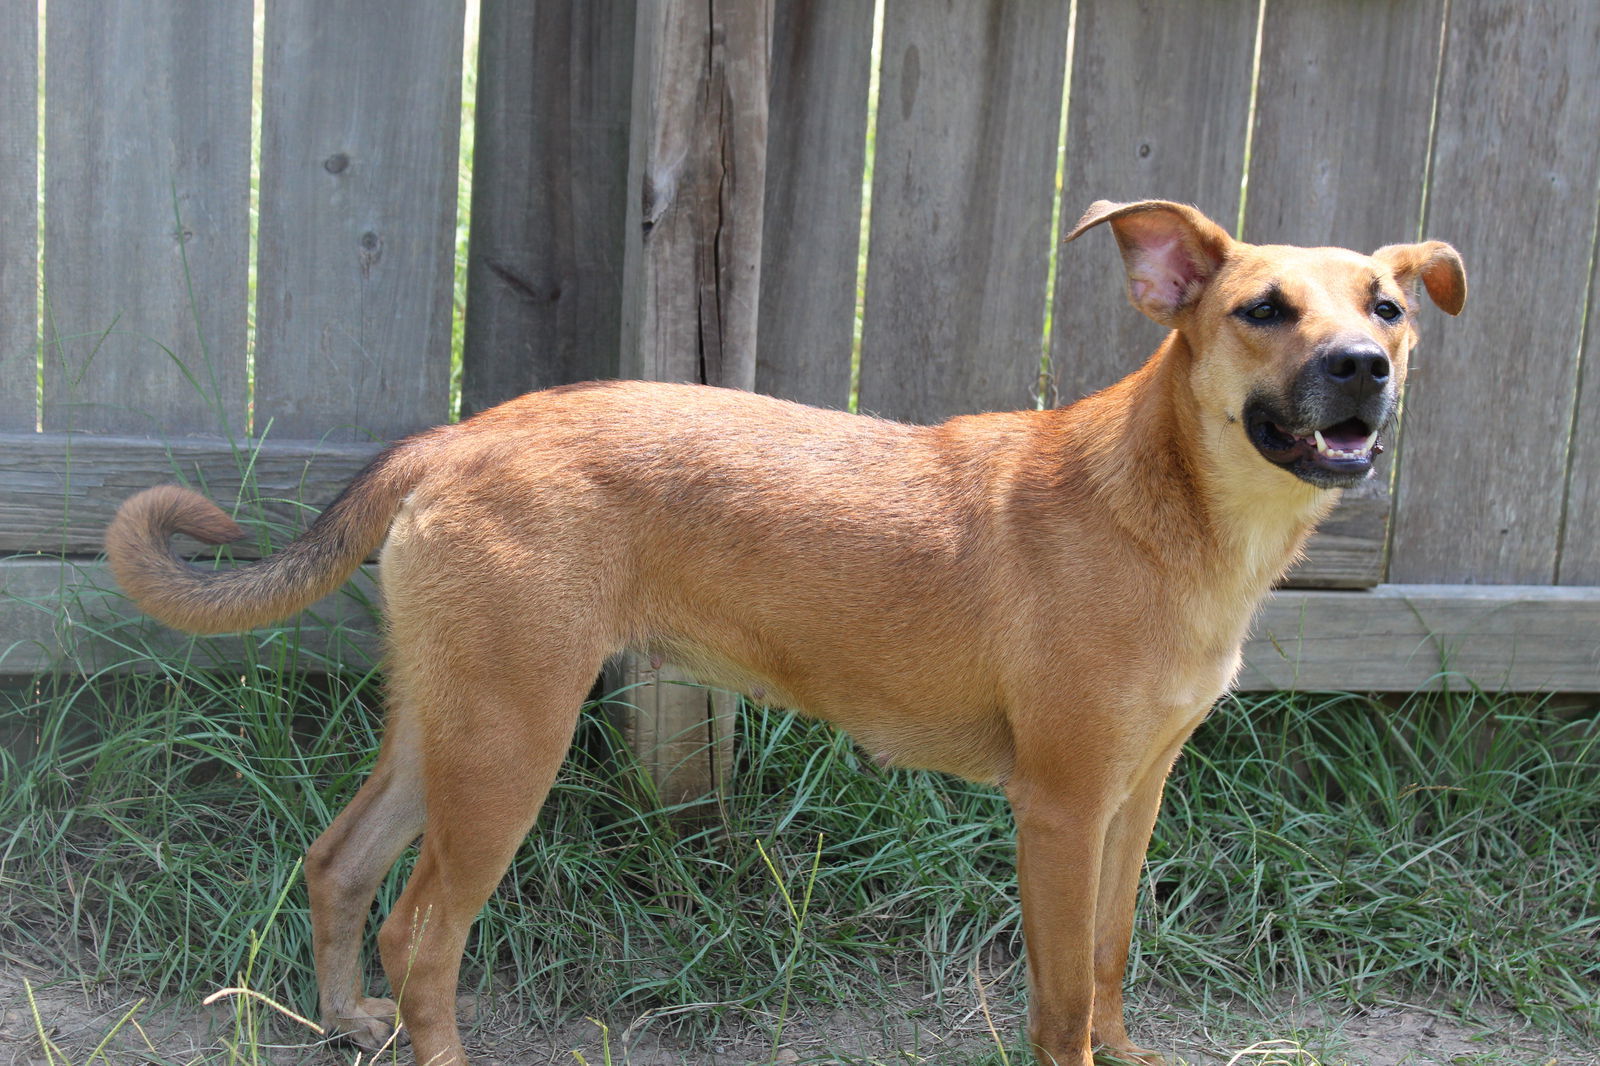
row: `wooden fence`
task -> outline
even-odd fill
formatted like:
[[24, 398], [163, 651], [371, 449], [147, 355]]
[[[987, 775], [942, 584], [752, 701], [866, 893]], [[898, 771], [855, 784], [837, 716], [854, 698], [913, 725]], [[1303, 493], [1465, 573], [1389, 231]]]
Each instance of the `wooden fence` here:
[[[1251, 240], [1372, 247], [1425, 235], [1455, 242], [1467, 262], [1473, 296], [1459, 321], [1426, 311], [1400, 448], [1368, 491], [1352, 493], [1256, 628], [1244, 686], [1410, 690], [1450, 672], [1490, 688], [1600, 690], [1600, 331], [1588, 329], [1600, 202], [1600, 5], [1582, 0], [1523, 5], [1491, 0], [1204, 0], [1139, 5], [1117, 0], [886, 0], [876, 32], [872, 0], [681, 3], [649, 0], [482, 0], [462, 405], [467, 414], [531, 388], [615, 374], [715, 381], [833, 406], [849, 403], [863, 208], [870, 202], [858, 383], [860, 410], [911, 420], [1075, 398], [1134, 369], [1160, 334], [1127, 306], [1110, 235], [1095, 232], [1051, 259], [1059, 227], [1095, 198], [1189, 200]], [[117, 612], [94, 554], [110, 511], [135, 488], [179, 475], [232, 500], [244, 477], [296, 527], [384, 440], [447, 418], [463, 19], [462, 0], [267, 0], [261, 30], [258, 241], [251, 247], [253, 25], [251, 0], [51, 0], [42, 24], [31, 1], [0, 10], [0, 552], [0, 673], [97, 663], [96, 641], [75, 639], [72, 611]]]

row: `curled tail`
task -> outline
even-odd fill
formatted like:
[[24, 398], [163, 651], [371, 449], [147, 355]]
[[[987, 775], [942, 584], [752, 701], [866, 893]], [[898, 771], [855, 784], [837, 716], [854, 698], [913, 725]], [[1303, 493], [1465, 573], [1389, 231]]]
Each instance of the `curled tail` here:
[[403, 442], [386, 449], [364, 468], [302, 536], [267, 558], [228, 570], [205, 570], [189, 564], [175, 553], [169, 539], [179, 532], [207, 544], [225, 544], [241, 538], [245, 532], [209, 499], [187, 489], [169, 484], [144, 490], [124, 502], [108, 527], [105, 540], [111, 570], [118, 584], [140, 609], [168, 625], [193, 633], [217, 633], [243, 630], [290, 616], [335, 590], [382, 543], [400, 503], [423, 474], [420, 456]]

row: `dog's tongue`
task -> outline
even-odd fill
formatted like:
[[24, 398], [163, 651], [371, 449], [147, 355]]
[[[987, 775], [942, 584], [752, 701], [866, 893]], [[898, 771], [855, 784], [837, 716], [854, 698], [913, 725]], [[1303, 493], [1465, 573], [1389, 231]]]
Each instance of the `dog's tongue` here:
[[1330, 448], [1345, 451], [1364, 450], [1367, 445], [1369, 436], [1364, 427], [1352, 420], [1339, 424], [1322, 431], [1323, 439]]
[[1369, 461], [1383, 450], [1376, 432], [1370, 432], [1364, 423], [1352, 418], [1312, 434], [1312, 443], [1315, 450], [1321, 457], [1338, 462]]

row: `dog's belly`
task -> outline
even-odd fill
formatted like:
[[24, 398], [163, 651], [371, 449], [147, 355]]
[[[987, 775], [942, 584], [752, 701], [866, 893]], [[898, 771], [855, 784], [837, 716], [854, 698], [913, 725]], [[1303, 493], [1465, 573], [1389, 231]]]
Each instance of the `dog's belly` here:
[[877, 765], [942, 771], [983, 783], [1003, 782], [1015, 761], [1011, 732], [1003, 710], [949, 693], [942, 699], [932, 690], [902, 695], [878, 685], [860, 699], [830, 683], [829, 671], [821, 667], [792, 679], [755, 665], [738, 663], [699, 643], [678, 638], [654, 636], [637, 649], [654, 663], [669, 663], [708, 685], [737, 692], [762, 705], [788, 709], [804, 716], [825, 721], [849, 734]]
[[735, 692], [765, 706], [798, 709], [799, 698], [773, 678], [750, 666], [737, 664], [693, 641], [667, 636], [652, 636], [631, 650], [648, 658], [653, 668], [663, 664], [669, 664], [689, 674], [697, 681], [708, 686]]

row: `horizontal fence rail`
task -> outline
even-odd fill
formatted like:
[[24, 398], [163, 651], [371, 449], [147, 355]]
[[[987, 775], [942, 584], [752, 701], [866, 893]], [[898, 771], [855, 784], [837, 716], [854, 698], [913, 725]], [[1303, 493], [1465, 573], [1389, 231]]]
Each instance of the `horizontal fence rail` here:
[[[1281, 590], [1267, 602], [1245, 647], [1237, 688], [1244, 691], [1407, 692], [1476, 687], [1489, 691], [1600, 693], [1600, 587], [1389, 585], [1358, 591]], [[136, 666], [148, 670], [145, 653], [182, 656], [202, 666], [223, 669], [246, 659], [270, 663], [294, 651], [294, 668], [314, 673], [369, 669], [380, 663], [375, 566], [364, 567], [349, 585], [289, 622], [244, 636], [192, 637], [163, 628], [131, 610], [102, 563], [86, 560], [71, 564], [65, 589], [59, 560], [29, 557], [0, 568], [0, 594], [12, 602], [5, 644], [0, 645], [0, 673], [31, 674], [68, 668], [86, 673]], [[686, 728], [680, 735], [698, 749], [706, 739]], [[626, 698], [633, 707], [649, 705], [636, 690]]]

